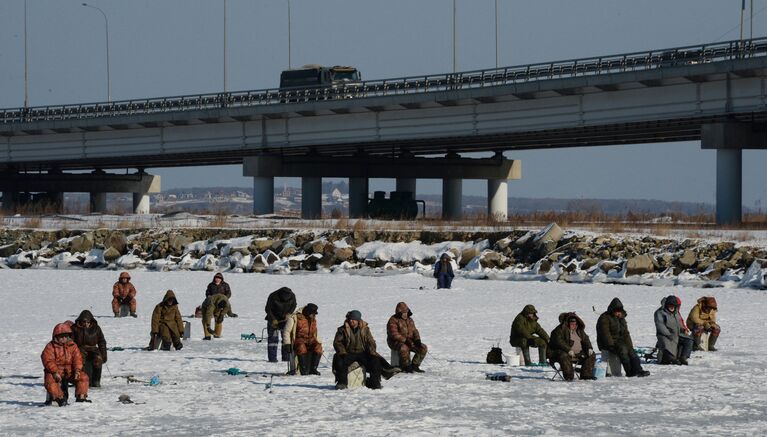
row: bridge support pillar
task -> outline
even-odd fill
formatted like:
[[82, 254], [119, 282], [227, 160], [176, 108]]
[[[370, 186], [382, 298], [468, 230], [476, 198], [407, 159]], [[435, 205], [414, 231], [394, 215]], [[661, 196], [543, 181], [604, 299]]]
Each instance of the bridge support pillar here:
[[134, 214], [150, 214], [150, 197], [148, 193], [140, 192], [133, 192], [133, 210]]
[[396, 191], [405, 191], [413, 193], [413, 198], [416, 198], [416, 194], [417, 180], [413, 178], [396, 178]]
[[369, 180], [366, 178], [351, 177], [349, 180], [349, 217], [354, 218], [364, 217], [368, 201], [369, 189]]
[[728, 121], [703, 125], [701, 131], [701, 149], [711, 149], [716, 150], [716, 224], [739, 224], [742, 220], [742, 149], [767, 149], [767, 133], [763, 128], [763, 124]]
[[506, 221], [508, 217], [508, 181], [504, 179], [488, 179], [487, 182], [488, 217], [490, 220], [501, 221]]
[[90, 192], [90, 213], [106, 213], [107, 193], [103, 192]]
[[463, 180], [458, 178], [443, 178], [442, 201], [442, 215], [443, 219], [452, 220], [460, 220], [462, 217], [462, 184]]
[[257, 176], [254, 177], [253, 204], [253, 214], [257, 215], [274, 213], [274, 177], [265, 177]]
[[321, 218], [322, 212], [322, 177], [302, 177], [301, 181], [302, 191], [302, 218], [307, 219], [316, 219]]
[[50, 201], [50, 206], [58, 213], [64, 213], [64, 192], [51, 192], [48, 193]]
[[739, 224], [742, 220], [742, 149], [718, 149], [716, 152], [716, 220], [717, 224]]
[[18, 195], [16, 192], [8, 191], [3, 191], [2, 196], [2, 210], [4, 213], [11, 214], [15, 213], [15, 210], [18, 199]]

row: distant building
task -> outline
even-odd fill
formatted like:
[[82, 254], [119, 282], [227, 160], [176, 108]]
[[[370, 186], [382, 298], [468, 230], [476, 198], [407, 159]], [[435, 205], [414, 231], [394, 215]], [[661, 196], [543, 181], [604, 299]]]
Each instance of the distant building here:
[[331, 193], [331, 197], [334, 201], [339, 202], [342, 200], [343, 196], [343, 195], [339, 189], [338, 188], [334, 188]]

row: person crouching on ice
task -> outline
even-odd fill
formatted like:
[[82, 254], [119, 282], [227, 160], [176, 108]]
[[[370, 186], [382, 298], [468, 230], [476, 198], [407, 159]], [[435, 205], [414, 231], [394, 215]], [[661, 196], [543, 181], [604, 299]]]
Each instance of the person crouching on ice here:
[[76, 402], [92, 402], [87, 399], [89, 382], [88, 376], [83, 371], [83, 362], [79, 349], [72, 339], [73, 333], [68, 323], [59, 323], [54, 328], [51, 341], [45, 347], [42, 353], [41, 358], [44, 369], [44, 384], [47, 394], [45, 405], [52, 405], [53, 401], [59, 406], [67, 405], [68, 393], [68, 386], [71, 382], [75, 386]]
[[692, 331], [694, 342], [694, 350], [702, 350], [701, 345], [701, 337], [704, 332], [709, 333], [707, 350], [713, 352], [717, 351], [715, 345], [722, 329], [717, 323], [717, 300], [713, 297], [702, 297], [697, 300], [697, 304], [691, 309], [687, 319], [687, 325]]
[[[420, 333], [416, 327], [410, 310], [407, 304], [403, 302], [399, 302], [395, 309], [395, 314], [391, 316], [387, 324], [387, 343], [390, 349], [399, 353], [399, 366], [405, 373], [424, 372], [419, 367], [426, 355], [428, 348], [421, 341]], [[411, 362], [410, 355], [411, 351], [415, 353]]]
[[130, 280], [132, 279], [127, 271], [123, 271], [119, 276], [118, 282], [113, 285], [113, 291], [112, 310], [115, 317], [120, 317], [120, 307], [124, 305], [129, 306], [130, 316], [137, 317], [136, 310], [137, 306], [136, 297], [137, 292]]
[[181, 339], [184, 331], [184, 327], [181, 315], [178, 306], [178, 302], [172, 290], [167, 290], [162, 302], [156, 305], [152, 315], [151, 332], [151, 338], [148, 350], [156, 350], [160, 339], [162, 341], [161, 350], [169, 351], [172, 343], [176, 350], [181, 350], [183, 346]]
[[[204, 336], [203, 340], [211, 340], [211, 333], [216, 338], [220, 338], [222, 334], [224, 316], [231, 311], [228, 299], [224, 294], [212, 294], [206, 298], [202, 305], [202, 321]], [[211, 332], [210, 323], [213, 318], [215, 321], [215, 328]]]
[[366, 369], [370, 375], [367, 381], [367, 387], [371, 389], [381, 389], [381, 378], [382, 366], [376, 348], [376, 343], [366, 322], [362, 320], [361, 311], [353, 310], [347, 313], [345, 323], [338, 328], [333, 344], [336, 352], [333, 359], [333, 369], [336, 381], [336, 389], [346, 389], [348, 382], [348, 368], [352, 363], [357, 362]]
[[288, 317], [283, 335], [283, 352], [290, 354], [292, 351], [297, 357], [301, 375], [319, 375], [318, 366], [322, 356], [323, 350], [322, 345], [318, 337], [318, 327], [316, 317], [318, 313], [318, 305], [309, 302], [300, 312], [295, 313], [294, 317]]
[[574, 381], [574, 365], [581, 365], [580, 380], [590, 380], [597, 379], [592, 375], [595, 363], [595, 354], [589, 338], [585, 331], [585, 323], [573, 312], [560, 314], [559, 318], [560, 324], [551, 333], [549, 347], [552, 361], [559, 362], [565, 381]]
[[452, 281], [455, 275], [453, 271], [451, 259], [447, 253], [443, 253], [441, 256], [439, 261], [435, 264], [433, 276], [437, 279], [437, 289], [450, 289], [451, 287]]

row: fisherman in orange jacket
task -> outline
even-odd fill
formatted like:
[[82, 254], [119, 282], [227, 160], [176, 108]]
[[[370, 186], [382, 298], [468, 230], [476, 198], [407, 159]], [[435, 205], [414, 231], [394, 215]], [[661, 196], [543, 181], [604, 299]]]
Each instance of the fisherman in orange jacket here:
[[118, 282], [114, 283], [112, 295], [113, 295], [112, 308], [115, 317], [119, 317], [120, 309], [121, 305], [129, 305], [130, 310], [130, 314], [133, 318], [137, 317], [136, 310], [137, 306], [136, 299], [136, 289], [130, 281], [132, 279], [127, 271], [123, 271], [119, 276]]
[[52, 341], [47, 344], [42, 353], [41, 358], [44, 368], [44, 385], [48, 394], [45, 404], [50, 406], [55, 401], [59, 407], [67, 404], [68, 394], [68, 384], [72, 382], [75, 386], [76, 402], [92, 402], [87, 399], [89, 381], [88, 376], [83, 370], [83, 361], [78, 347], [72, 339], [73, 333], [68, 323], [59, 323], [53, 328]]

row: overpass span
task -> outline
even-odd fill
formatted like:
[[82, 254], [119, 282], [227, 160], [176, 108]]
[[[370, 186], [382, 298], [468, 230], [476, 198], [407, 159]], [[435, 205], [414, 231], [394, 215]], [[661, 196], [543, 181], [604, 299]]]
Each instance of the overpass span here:
[[[487, 151], [499, 153], [510, 150], [702, 140], [704, 147], [718, 148], [717, 217], [721, 222], [740, 221], [740, 149], [761, 148], [765, 145], [767, 37], [741, 42], [736, 41], [476, 71], [372, 81], [335, 89], [263, 90], [85, 104], [6, 109], [0, 112], [0, 167], [7, 172], [49, 171], [245, 163], [245, 169], [264, 167], [247, 162], [265, 156], [278, 156], [287, 172], [291, 161], [320, 156], [324, 159], [360, 157], [359, 165], [370, 166], [374, 160], [444, 154], [454, 161], [457, 153]], [[247, 174], [256, 178], [257, 191], [268, 197], [271, 178], [290, 174]], [[393, 168], [389, 177], [400, 177], [403, 187], [414, 187], [414, 174], [402, 175]], [[255, 212], [269, 212], [269, 203], [259, 206], [256, 201]]]

